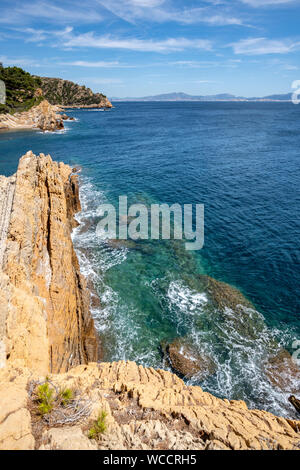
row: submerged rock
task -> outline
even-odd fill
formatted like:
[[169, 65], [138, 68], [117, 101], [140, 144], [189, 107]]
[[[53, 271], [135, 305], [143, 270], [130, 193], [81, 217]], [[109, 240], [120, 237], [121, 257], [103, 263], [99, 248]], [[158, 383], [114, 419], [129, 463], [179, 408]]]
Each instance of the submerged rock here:
[[212, 375], [216, 370], [216, 366], [212, 359], [208, 355], [199, 353], [191, 346], [190, 346], [185, 338], [176, 338], [173, 342], [168, 344], [162, 343], [161, 346], [165, 357], [174, 371], [183, 377], [190, 378], [196, 375], [200, 381], [209, 375]]
[[[220, 326], [219, 336], [225, 335], [225, 340], [228, 332], [233, 331], [235, 335], [245, 340], [251, 341], [259, 339], [261, 334], [266, 331], [266, 325], [263, 316], [257, 311], [252, 303], [236, 288], [224, 282], [215, 279], [206, 275], [199, 275], [198, 279], [195, 283], [198, 291], [205, 292], [209, 301], [208, 303], [211, 310], [210, 321]], [[276, 343], [272, 342], [270, 337], [270, 350], [273, 349]]]
[[220, 310], [224, 311], [225, 307], [234, 310], [241, 306], [254, 309], [253, 304], [236, 288], [224, 282], [215, 279], [209, 276], [205, 275], [199, 275], [199, 280], [202, 287], [203, 287], [204, 291], [208, 293], [216, 307]]
[[114, 249], [121, 250], [125, 248], [129, 250], [134, 250], [139, 251], [145, 254], [151, 254], [153, 251], [152, 247], [148, 244], [146, 243], [142, 243], [138, 241], [131, 240], [113, 239], [106, 239], [107, 244], [110, 248]]
[[296, 398], [296, 397], [292, 395], [292, 396], [289, 397], [289, 401], [294, 407], [299, 414], [300, 414], [300, 400]]
[[300, 380], [300, 369], [287, 350], [281, 349], [277, 354], [273, 355], [266, 360], [265, 367], [266, 374], [269, 380], [274, 386], [287, 393], [295, 393], [299, 392]]

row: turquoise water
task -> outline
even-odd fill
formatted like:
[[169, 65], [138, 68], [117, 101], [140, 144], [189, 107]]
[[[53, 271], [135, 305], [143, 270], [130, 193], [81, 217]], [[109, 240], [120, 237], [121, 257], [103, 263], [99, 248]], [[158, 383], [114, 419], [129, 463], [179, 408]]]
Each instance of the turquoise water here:
[[[129, 359], [153, 367], [167, 367], [160, 352], [160, 342], [184, 336], [197, 353], [208, 355], [216, 365], [213, 373], [203, 380], [193, 376], [189, 383], [199, 384], [207, 391], [232, 399], [245, 399], [249, 406], [262, 408], [291, 417], [296, 416], [287, 401], [290, 390], [278, 388], [266, 372], [266, 363], [283, 347], [293, 353], [292, 342], [300, 337], [299, 300], [298, 292], [300, 281], [299, 262], [300, 108], [290, 103], [118, 103], [112, 111], [84, 110], [69, 111], [78, 121], [66, 123], [66, 131], [54, 133], [24, 132], [0, 134], [0, 173], [8, 175], [15, 171], [19, 157], [29, 150], [51, 154], [54, 159], [81, 166], [81, 196], [83, 211], [77, 216], [82, 225], [74, 231], [73, 237], [83, 272], [93, 281], [101, 300], [101, 307], [93, 301], [92, 310], [103, 345], [103, 360]], [[95, 228], [98, 221], [97, 208], [101, 202], [117, 203], [119, 195], [127, 195], [130, 203], [142, 203], [148, 206], [153, 203], [203, 203], [205, 207], [205, 246], [200, 252], [187, 252], [182, 241], [146, 241], [112, 244], [95, 238]], [[237, 287], [255, 306], [255, 310], [245, 310], [239, 316], [228, 307], [225, 317], [211, 305], [205, 290], [199, 281], [199, 274], [206, 274]], [[290, 376], [291, 388], [299, 390], [299, 382]]]

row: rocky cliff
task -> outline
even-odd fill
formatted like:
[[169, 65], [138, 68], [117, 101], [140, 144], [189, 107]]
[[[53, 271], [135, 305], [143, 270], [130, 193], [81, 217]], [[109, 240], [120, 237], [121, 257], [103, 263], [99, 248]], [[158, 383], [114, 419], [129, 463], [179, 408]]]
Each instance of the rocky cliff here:
[[33, 107], [28, 111], [12, 114], [0, 114], [0, 130], [36, 129], [40, 129], [44, 131], [53, 131], [65, 128], [64, 127], [62, 116], [59, 113], [61, 108], [51, 105], [48, 101], [44, 100], [38, 105]]
[[106, 96], [101, 93], [93, 93], [92, 90], [84, 86], [82, 86], [70, 81], [57, 78], [39, 77], [41, 81], [41, 87], [44, 96], [52, 105], [61, 105], [66, 107], [87, 108], [111, 108], [112, 106]]
[[49, 156], [36, 156], [29, 152], [20, 161], [16, 175], [9, 178], [1, 178], [0, 206], [1, 210], [0, 245], [0, 262], [2, 266], [0, 281], [1, 288], [0, 323], [1, 364], [17, 364], [31, 368], [42, 373], [66, 371], [73, 366], [97, 359], [97, 342], [92, 319], [89, 312], [89, 299], [84, 280], [80, 273], [78, 263], [71, 240], [71, 228], [75, 225], [74, 213], [80, 209], [77, 187], [77, 177], [67, 165], [54, 163]]
[[[143, 367], [131, 362], [97, 363], [97, 339], [89, 309], [88, 294], [71, 241], [70, 231], [76, 224], [74, 213], [80, 210], [77, 175], [66, 164], [53, 162], [50, 156], [36, 156], [29, 152], [21, 158], [16, 175], [0, 179], [0, 449], [194, 449], [300, 449], [300, 421], [281, 418], [264, 411], [249, 410], [244, 402], [223, 400], [215, 397], [196, 386], [188, 386], [178, 377], [170, 372]], [[41, 386], [48, 393], [49, 407], [46, 413], [41, 413]], [[101, 416], [102, 422], [102, 433], [90, 432]]]

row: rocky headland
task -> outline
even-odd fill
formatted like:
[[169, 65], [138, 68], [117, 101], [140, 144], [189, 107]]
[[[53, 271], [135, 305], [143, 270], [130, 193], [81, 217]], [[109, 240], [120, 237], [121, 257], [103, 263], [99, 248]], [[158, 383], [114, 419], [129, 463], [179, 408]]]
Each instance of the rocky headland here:
[[30, 110], [19, 113], [9, 114], [0, 114], [0, 131], [28, 129], [39, 129], [43, 131], [52, 131], [64, 129], [63, 118], [59, 113], [61, 112], [61, 107], [51, 105], [47, 100], [43, 100], [39, 105], [33, 106]]
[[[100, 363], [97, 335], [89, 309], [90, 300], [85, 280], [81, 274], [71, 238], [71, 230], [77, 223], [73, 215], [80, 210], [77, 175], [68, 165], [51, 161], [51, 157], [29, 152], [20, 159], [17, 173], [10, 177], [0, 177], [0, 449], [84, 449], [88, 450], [107, 449], [186, 449], [198, 450], [225, 449], [300, 449], [300, 421], [278, 417], [266, 411], [248, 409], [244, 401], [231, 401], [214, 397], [197, 386], [187, 386], [178, 376], [167, 371], [143, 367], [132, 362]], [[181, 355], [188, 346], [176, 342], [166, 347], [175, 368], [187, 375], [192, 364], [183, 363]], [[51, 406], [47, 413], [42, 413], [38, 405], [40, 387], [51, 392]], [[91, 432], [100, 415], [105, 422], [101, 434]], [[200, 280], [209, 284], [209, 291], [213, 293], [216, 286], [211, 278]], [[224, 295], [215, 301], [222, 303], [229, 290], [223, 285]], [[68, 398], [61, 398], [67, 395], [66, 390], [71, 391]]]
[[61, 115], [63, 107], [84, 108], [112, 108], [112, 105], [105, 95], [101, 93], [93, 93], [91, 89], [66, 80], [55, 78], [42, 77], [34, 76], [18, 67], [3, 67], [0, 62], [0, 80], [5, 84], [5, 97], [4, 104], [0, 103], [0, 131], [30, 129], [39, 129], [43, 131], [52, 131], [64, 129], [63, 121], [72, 119], [65, 115]]
[[37, 77], [41, 82], [41, 87], [44, 97], [52, 104], [72, 108], [112, 108], [112, 105], [106, 96], [101, 93], [95, 93], [89, 88], [77, 84], [68, 80], [64, 80], [59, 78]]

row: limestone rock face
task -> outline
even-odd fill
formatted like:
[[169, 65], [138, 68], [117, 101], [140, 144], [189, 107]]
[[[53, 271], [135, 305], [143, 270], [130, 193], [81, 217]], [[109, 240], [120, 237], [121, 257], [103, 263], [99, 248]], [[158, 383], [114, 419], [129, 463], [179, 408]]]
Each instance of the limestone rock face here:
[[97, 446], [90, 441], [88, 437], [84, 435], [80, 427], [76, 426], [70, 427], [66, 426], [63, 428], [53, 428], [48, 431], [46, 431], [42, 437], [43, 444], [39, 447], [39, 450], [79, 450], [98, 450]]
[[[57, 389], [69, 387], [76, 393], [76, 399], [81, 399], [83, 407], [89, 406], [89, 414], [70, 425], [66, 419], [64, 424], [51, 421], [51, 413], [47, 421], [42, 419], [35, 414], [32, 399], [29, 392], [33, 384], [45, 379], [26, 369], [9, 366], [0, 371], [0, 397], [1, 401], [0, 434], [0, 449], [11, 448], [50, 450], [88, 449], [92, 450], [135, 449], [154, 450], [175, 449], [207, 450], [218, 449], [226, 450], [287, 449], [300, 449], [300, 422], [277, 417], [265, 411], [249, 410], [244, 402], [218, 399], [197, 386], [186, 386], [182, 380], [170, 372], [139, 366], [135, 363], [122, 361], [111, 363], [94, 363], [78, 366], [63, 374], [50, 374], [48, 379]], [[106, 412], [106, 430], [98, 439], [88, 440], [88, 432], [102, 411]], [[65, 410], [61, 409], [58, 417], [62, 416]]]
[[50, 156], [36, 156], [29, 152], [20, 159], [18, 170], [13, 180], [2, 180], [2, 206], [6, 208], [5, 214], [7, 222], [3, 223], [0, 241], [0, 262], [2, 259], [2, 270], [0, 274], [0, 296], [2, 300], [0, 310], [0, 344], [2, 348], [1, 362], [3, 367], [5, 362], [22, 365], [43, 373], [65, 371], [73, 366], [97, 359], [97, 341], [93, 321], [89, 312], [89, 297], [84, 278], [81, 276], [77, 259], [71, 240], [71, 229], [76, 224], [73, 216], [80, 208], [76, 175], [71, 175], [72, 171], [70, 167], [61, 163], [53, 162]]
[[35, 446], [35, 440], [32, 434], [31, 421], [31, 416], [27, 406], [28, 395], [26, 388], [27, 383], [30, 373], [25, 369], [19, 369], [12, 372], [9, 368], [0, 369], [0, 450], [22, 450], [24, 449], [33, 450]]
[[34, 106], [28, 111], [20, 113], [16, 113], [12, 115], [8, 114], [0, 114], [0, 130], [27, 129], [40, 129], [44, 131], [53, 131], [64, 128], [63, 120], [59, 114], [60, 108], [57, 106], [52, 106], [47, 100], [43, 100], [38, 106]]

